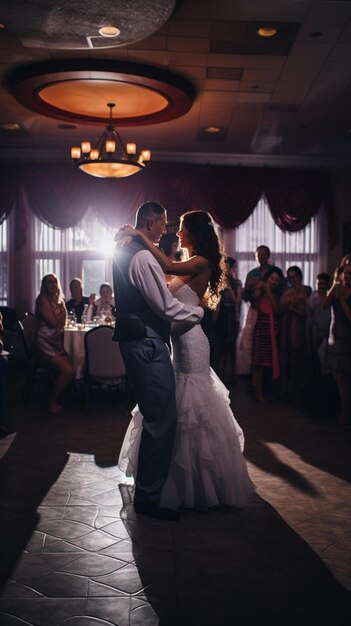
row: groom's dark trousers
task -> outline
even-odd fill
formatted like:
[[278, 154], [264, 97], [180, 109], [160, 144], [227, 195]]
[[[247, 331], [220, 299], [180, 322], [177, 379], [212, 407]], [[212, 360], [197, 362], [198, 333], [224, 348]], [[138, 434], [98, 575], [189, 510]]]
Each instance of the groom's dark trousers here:
[[170, 357], [170, 351], [163, 339], [155, 337], [148, 337], [134, 341], [120, 342], [121, 353], [125, 364], [129, 381], [135, 392], [139, 408], [143, 416], [143, 426], [139, 452], [134, 501], [138, 503], [156, 502], [160, 500], [162, 488], [167, 478], [174, 445], [176, 425], [176, 409], [174, 372]]

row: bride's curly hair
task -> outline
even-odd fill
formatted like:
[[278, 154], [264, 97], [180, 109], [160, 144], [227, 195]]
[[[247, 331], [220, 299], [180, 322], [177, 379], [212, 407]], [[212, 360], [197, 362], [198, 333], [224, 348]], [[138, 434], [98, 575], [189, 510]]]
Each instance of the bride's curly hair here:
[[206, 212], [198, 210], [194, 210], [186, 213], [181, 216], [181, 222], [185, 227], [189, 234], [192, 246], [195, 254], [202, 256], [210, 262], [211, 272], [207, 291], [205, 295], [208, 301], [209, 308], [215, 309], [219, 301], [220, 293], [223, 289], [225, 280], [225, 271], [224, 258], [221, 250], [219, 241], [210, 215]]

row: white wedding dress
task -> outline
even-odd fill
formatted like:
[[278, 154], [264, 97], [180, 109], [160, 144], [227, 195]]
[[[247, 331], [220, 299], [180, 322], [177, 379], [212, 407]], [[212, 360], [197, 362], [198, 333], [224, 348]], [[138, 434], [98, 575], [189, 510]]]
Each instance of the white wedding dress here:
[[[169, 475], [162, 493], [161, 506], [175, 508], [181, 506], [198, 509], [204, 509], [221, 504], [243, 506], [255, 488], [248, 474], [246, 463], [242, 453], [244, 446], [244, 435], [230, 408], [229, 392], [209, 365], [209, 344], [200, 324], [178, 323], [172, 325], [173, 362], [176, 381], [177, 415], [177, 432], [174, 452]], [[142, 415], [136, 406], [122, 445], [118, 465], [128, 477], [136, 475], [138, 454], [142, 425]], [[170, 291], [182, 302], [197, 306], [199, 301], [197, 294], [177, 276], [170, 282]]]

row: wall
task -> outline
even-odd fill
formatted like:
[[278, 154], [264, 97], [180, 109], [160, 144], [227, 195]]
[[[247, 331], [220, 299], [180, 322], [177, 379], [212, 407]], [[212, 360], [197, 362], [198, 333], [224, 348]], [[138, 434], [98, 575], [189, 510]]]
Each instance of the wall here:
[[338, 265], [343, 253], [342, 245], [343, 243], [342, 239], [343, 235], [342, 230], [343, 226], [343, 222], [351, 222], [351, 168], [338, 168], [340, 169], [330, 171], [333, 191], [335, 210], [337, 218], [338, 236], [338, 243], [333, 249], [328, 251], [328, 266], [327, 271], [332, 274]]

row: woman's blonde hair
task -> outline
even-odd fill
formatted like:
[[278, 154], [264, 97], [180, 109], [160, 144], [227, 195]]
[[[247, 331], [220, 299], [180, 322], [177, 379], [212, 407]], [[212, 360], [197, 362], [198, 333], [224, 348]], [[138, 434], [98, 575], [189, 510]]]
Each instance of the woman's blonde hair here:
[[64, 296], [60, 282], [58, 277], [54, 274], [47, 274], [42, 278], [40, 290], [40, 295], [43, 295], [48, 296], [47, 291], [47, 284], [49, 281], [49, 279], [53, 279], [56, 281], [57, 285], [56, 293], [55, 294], [54, 299], [57, 304], [61, 304], [64, 300]]

